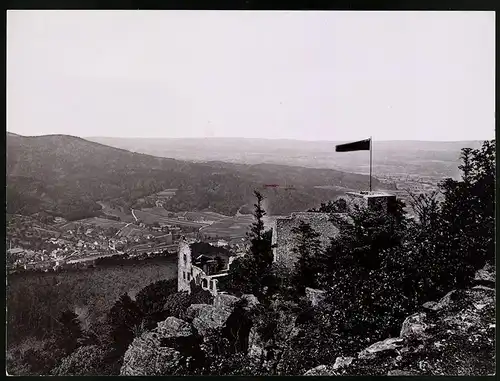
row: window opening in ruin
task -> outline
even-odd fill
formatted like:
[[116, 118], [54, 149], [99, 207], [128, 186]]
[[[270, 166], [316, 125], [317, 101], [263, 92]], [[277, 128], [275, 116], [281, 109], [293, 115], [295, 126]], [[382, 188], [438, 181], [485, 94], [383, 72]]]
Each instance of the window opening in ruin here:
[[202, 287], [204, 288], [208, 288], [208, 284], [207, 279], [203, 279], [202, 282]]

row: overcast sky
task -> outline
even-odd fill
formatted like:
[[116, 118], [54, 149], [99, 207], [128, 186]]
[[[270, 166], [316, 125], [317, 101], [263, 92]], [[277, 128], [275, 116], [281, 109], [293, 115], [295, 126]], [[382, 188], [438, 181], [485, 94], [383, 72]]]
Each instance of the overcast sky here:
[[456, 140], [489, 139], [494, 138], [495, 23], [493, 12], [249, 12], [193, 11], [9, 11], [7, 19], [7, 124], [9, 131], [24, 135], [65, 134], [80, 136], [161, 137], [248, 137], [317, 140], [347, 140], [370, 137], [379, 140], [407, 139], [430, 140]]

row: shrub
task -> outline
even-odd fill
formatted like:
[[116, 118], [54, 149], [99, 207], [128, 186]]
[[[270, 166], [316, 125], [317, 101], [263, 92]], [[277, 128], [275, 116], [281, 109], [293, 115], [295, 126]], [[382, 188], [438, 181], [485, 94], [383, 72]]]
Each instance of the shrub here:
[[70, 355], [64, 358], [59, 365], [52, 370], [51, 374], [58, 376], [82, 376], [101, 375], [105, 374], [103, 361], [105, 352], [101, 347], [94, 345], [84, 346], [79, 348]]

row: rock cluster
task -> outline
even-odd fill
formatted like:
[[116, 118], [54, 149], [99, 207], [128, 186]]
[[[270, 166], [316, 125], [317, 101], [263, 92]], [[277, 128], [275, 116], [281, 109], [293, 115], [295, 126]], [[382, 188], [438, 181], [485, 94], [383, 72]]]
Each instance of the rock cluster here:
[[342, 357], [337, 358], [334, 365], [321, 365], [308, 371], [304, 375], [319, 375], [323, 376], [342, 375], [389, 375], [393, 376], [416, 375], [492, 375], [495, 371], [495, 309], [494, 268], [487, 266], [476, 273], [475, 281], [479, 284], [467, 290], [453, 290], [438, 301], [425, 303], [423, 307], [426, 311], [413, 314], [404, 320], [399, 337], [391, 338], [375, 343], [358, 353], [357, 357], [347, 361]]
[[157, 327], [151, 331], [144, 333], [133, 341], [126, 352], [120, 374], [130, 376], [174, 375], [183, 366], [187, 366], [190, 358], [186, 353], [195, 356], [197, 350], [203, 350], [203, 343], [211, 331], [223, 329], [235, 306], [238, 301], [245, 301], [245, 309], [253, 308], [259, 301], [252, 295], [244, 295], [240, 298], [224, 294], [216, 296], [212, 305], [202, 304], [193, 304], [187, 309], [184, 320], [169, 316], [166, 320], [158, 323]]
[[172, 374], [180, 364], [181, 354], [178, 350], [172, 348], [172, 343], [168, 346], [164, 345], [165, 340], [175, 341], [184, 338], [192, 337], [194, 333], [190, 324], [180, 319], [173, 317], [169, 317], [164, 321], [160, 322], [157, 327], [152, 331], [144, 333], [141, 337], [135, 339], [126, 352], [120, 374], [129, 376], [158, 375]]

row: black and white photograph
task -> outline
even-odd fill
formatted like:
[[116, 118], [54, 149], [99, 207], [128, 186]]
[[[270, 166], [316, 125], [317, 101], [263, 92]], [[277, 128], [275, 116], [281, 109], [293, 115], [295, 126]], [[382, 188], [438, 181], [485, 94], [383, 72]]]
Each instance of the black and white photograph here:
[[495, 11], [270, 11], [160, 10], [7, 10], [6, 15], [6, 376], [492, 376], [496, 374], [495, 207], [496, 161], [495, 124]]

